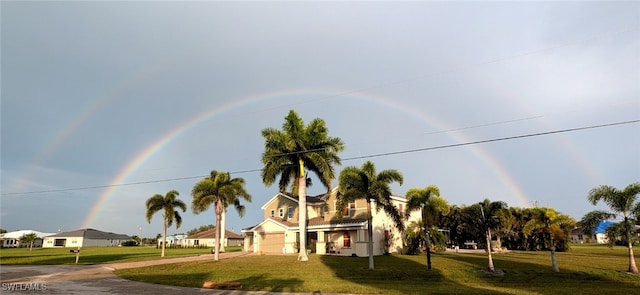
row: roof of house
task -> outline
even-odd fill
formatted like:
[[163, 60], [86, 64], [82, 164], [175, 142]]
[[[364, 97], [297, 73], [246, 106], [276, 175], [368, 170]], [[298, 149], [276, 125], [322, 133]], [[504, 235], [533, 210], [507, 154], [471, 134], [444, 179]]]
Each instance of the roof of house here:
[[604, 221], [602, 221], [599, 223], [594, 231], [596, 233], [601, 234], [605, 233], [605, 230], [610, 226], [614, 224], [614, 222], [606, 220]]
[[[186, 239], [215, 239], [215, 228], [212, 228], [186, 237]], [[225, 230], [225, 237], [228, 239], [245, 239], [240, 235], [238, 234], [228, 230]]]
[[[296, 196], [292, 195], [294, 194], [288, 193], [279, 192], [270, 199], [263, 205], [261, 209], [263, 210], [272, 202], [281, 197], [286, 198], [292, 201], [297, 203], [298, 201], [298, 196]], [[327, 193], [315, 196], [306, 196], [307, 205], [312, 206], [324, 205], [326, 203], [325, 202], [323, 198], [328, 194], [325, 194]]]
[[23, 235], [27, 235], [32, 233], [36, 234], [38, 238], [45, 238], [43, 237], [54, 235], [54, 233], [43, 233], [38, 231], [30, 230], [20, 230], [16, 231], [10, 232], [0, 234], [0, 238], [5, 239], [18, 239], [22, 237]]
[[[367, 218], [346, 218], [341, 220], [339, 219], [324, 220], [324, 217], [316, 217], [308, 220], [307, 224], [308, 228], [321, 228], [325, 227], [332, 228], [336, 227], [359, 226], [364, 226], [367, 222]], [[294, 229], [299, 227], [299, 223], [286, 220], [276, 217], [269, 217], [260, 223], [254, 226], [242, 229], [244, 233], [245, 232], [249, 232], [268, 221], [271, 221], [279, 224], [287, 228]]]
[[88, 239], [110, 239], [127, 240], [132, 238], [127, 235], [100, 231], [95, 229], [88, 228], [84, 229], [81, 229], [73, 231], [59, 233], [48, 237], [82, 237]]

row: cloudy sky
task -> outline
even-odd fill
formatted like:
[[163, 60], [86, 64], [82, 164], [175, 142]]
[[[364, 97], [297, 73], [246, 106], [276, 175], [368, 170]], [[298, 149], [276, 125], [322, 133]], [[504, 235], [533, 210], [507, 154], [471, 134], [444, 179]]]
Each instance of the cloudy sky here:
[[[8, 230], [32, 229], [44, 232], [68, 231], [86, 227], [121, 233], [153, 236], [162, 231], [159, 212], [148, 225], [143, 202], [154, 194], [178, 189], [181, 199], [190, 205], [192, 185], [212, 170], [230, 171], [233, 177], [243, 177], [253, 198], [243, 219], [231, 211], [227, 227], [237, 232], [262, 220], [261, 206], [277, 192], [277, 186], [265, 187], [258, 173], [264, 141], [259, 132], [266, 127], [280, 128], [287, 111], [294, 108], [307, 122], [314, 118], [324, 118], [332, 134], [346, 142], [342, 168], [371, 159], [379, 170], [396, 169], [404, 174], [405, 183], [392, 189], [402, 195], [410, 188], [436, 184], [450, 204], [468, 205], [486, 199], [506, 201], [512, 207], [548, 206], [579, 219], [588, 211], [606, 207], [588, 204], [587, 191], [604, 183], [621, 188], [640, 179], [640, 122], [471, 145], [466, 143], [629, 121], [640, 120], [640, 2], [615, 3], [577, 2], [456, 2], [370, 2], [143, 2], [25, 2], [1, 1], [2, 102], [1, 106], [1, 227]], [[195, 216], [189, 208], [181, 228], [171, 234], [215, 222], [213, 210]], [[319, 184], [310, 188], [310, 194], [320, 194], [324, 189]]]

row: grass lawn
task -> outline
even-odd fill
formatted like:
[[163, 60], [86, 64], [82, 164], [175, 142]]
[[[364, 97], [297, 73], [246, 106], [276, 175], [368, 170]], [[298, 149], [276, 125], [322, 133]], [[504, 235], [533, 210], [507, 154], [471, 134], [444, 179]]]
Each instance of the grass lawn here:
[[[161, 249], [151, 246], [144, 246], [142, 247], [88, 247], [82, 248], [80, 253], [79, 264], [95, 264], [115, 262], [128, 262], [160, 259]], [[70, 248], [35, 248], [31, 251], [27, 248], [5, 248], [0, 250], [0, 264], [5, 265], [42, 265], [65, 264], [75, 264], [75, 254], [69, 252]], [[165, 258], [171, 258], [189, 256], [194, 256], [211, 253], [211, 248], [167, 248], [165, 251]], [[241, 251], [242, 247], [227, 247], [225, 251]]]
[[[413, 256], [397, 255], [375, 257], [375, 271], [367, 270], [368, 262], [367, 257], [346, 257], [311, 255], [309, 262], [297, 262], [294, 255], [259, 256], [253, 255], [215, 261], [202, 261], [160, 265], [141, 268], [116, 270], [116, 274], [127, 279], [160, 284], [194, 287], [201, 287], [204, 281], [241, 281], [244, 290], [256, 290], [276, 292], [360, 293], [375, 294], [543, 294], [640, 294], [640, 277], [625, 273], [628, 266], [627, 249], [623, 247], [608, 248], [602, 245], [573, 245], [571, 252], [557, 254], [561, 273], [551, 272], [549, 252], [523, 252], [517, 251], [493, 255], [496, 268], [505, 272], [500, 276], [489, 275], [482, 271], [487, 265], [487, 258], [485, 254], [437, 253], [432, 256], [433, 271], [426, 271], [425, 256]], [[115, 247], [111, 248], [82, 248], [80, 263], [91, 264], [159, 259], [160, 250], [153, 247]], [[66, 249], [35, 249], [31, 252], [27, 249], [0, 249], [0, 264], [69, 264], [74, 262], [75, 256]], [[191, 256], [210, 253], [210, 249], [167, 249], [167, 257]], [[236, 248], [227, 251], [240, 250]]]
[[458, 294], [462, 293], [477, 294], [640, 294], [640, 277], [625, 273], [628, 263], [626, 248], [620, 247], [610, 249], [605, 246], [590, 246], [575, 245], [570, 253], [557, 253], [561, 273], [551, 272], [549, 252], [513, 252], [493, 255], [495, 267], [505, 272], [500, 276], [489, 275], [479, 270], [487, 267], [487, 256], [482, 254], [438, 253], [432, 256], [433, 271], [426, 271], [425, 256], [414, 256], [396, 255], [375, 257], [375, 271], [368, 270], [368, 261], [366, 257], [361, 258], [311, 255], [309, 262], [297, 262], [295, 256], [248, 256], [217, 261], [204, 261], [119, 270], [115, 273], [126, 279], [155, 283], [193, 287], [200, 287], [204, 281], [241, 281], [244, 290], [256, 290], [278, 292], [359, 293], [382, 294]]

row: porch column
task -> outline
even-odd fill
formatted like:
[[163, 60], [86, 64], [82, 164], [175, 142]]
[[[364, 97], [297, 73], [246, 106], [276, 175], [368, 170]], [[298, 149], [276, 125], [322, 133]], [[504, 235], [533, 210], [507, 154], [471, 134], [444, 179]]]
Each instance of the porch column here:
[[325, 232], [323, 231], [318, 231], [317, 233], [318, 239], [316, 243], [316, 254], [321, 255], [322, 255], [326, 254], [326, 250], [325, 245], [326, 245], [325, 236]]

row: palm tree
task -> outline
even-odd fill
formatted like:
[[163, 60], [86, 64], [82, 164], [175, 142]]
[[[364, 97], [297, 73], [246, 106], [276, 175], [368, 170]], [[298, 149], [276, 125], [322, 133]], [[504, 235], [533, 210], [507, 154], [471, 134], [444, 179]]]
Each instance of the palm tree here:
[[192, 203], [192, 209], [195, 215], [208, 210], [213, 203], [215, 207], [216, 220], [215, 235], [214, 259], [219, 260], [220, 245], [221, 241], [221, 236], [220, 232], [225, 229], [221, 227], [221, 213], [229, 206], [233, 204], [240, 216], [244, 216], [245, 207], [239, 203], [241, 198], [251, 203], [251, 197], [244, 188], [245, 182], [243, 178], [231, 178], [229, 172], [219, 172], [214, 170], [210, 172], [210, 176], [196, 183], [191, 192], [193, 198]]
[[162, 216], [163, 220], [163, 237], [161, 257], [165, 257], [165, 248], [167, 227], [170, 227], [173, 223], [175, 219], [176, 222], [176, 228], [179, 228], [182, 222], [182, 218], [176, 208], [180, 208], [184, 213], [186, 210], [186, 205], [182, 200], [176, 199], [179, 194], [176, 190], [171, 190], [164, 196], [156, 194], [146, 201], [146, 218], [149, 224], [152, 217], [157, 211], [163, 210]]
[[608, 185], [602, 185], [591, 190], [588, 195], [588, 200], [595, 206], [600, 200], [607, 204], [613, 212], [599, 211], [593, 211], [584, 216], [581, 222], [583, 230], [586, 234], [591, 234], [599, 222], [608, 219], [617, 217], [615, 213], [621, 213], [623, 217], [623, 226], [628, 246], [629, 260], [629, 264], [628, 271], [634, 274], [638, 274], [639, 272], [635, 262], [632, 246], [632, 238], [631, 234], [634, 219], [640, 219], [640, 202], [637, 195], [640, 194], [640, 182], [629, 184], [624, 190], [620, 190]]
[[440, 192], [438, 187], [434, 185], [430, 185], [423, 189], [417, 188], [413, 188], [407, 191], [406, 195], [407, 199], [406, 213], [404, 214], [408, 217], [412, 211], [420, 209], [421, 211], [421, 218], [425, 232], [427, 264], [428, 271], [432, 269], [431, 260], [431, 237], [430, 232], [436, 224], [437, 217], [441, 215], [446, 215], [449, 213], [450, 207], [446, 200], [440, 197]]
[[384, 170], [377, 174], [375, 166], [372, 162], [366, 161], [361, 168], [353, 166], [346, 167], [340, 174], [339, 179], [339, 190], [336, 201], [336, 211], [340, 218], [346, 205], [358, 199], [364, 199], [367, 203], [368, 235], [369, 269], [374, 270], [373, 249], [373, 229], [371, 207], [371, 201], [376, 202], [376, 210], [379, 211], [381, 207], [393, 220], [396, 226], [400, 231], [404, 231], [404, 225], [400, 214], [392, 202], [390, 184], [397, 181], [401, 186], [403, 178], [400, 172], [392, 169]]
[[504, 214], [501, 212], [507, 208], [506, 202], [498, 201], [492, 202], [486, 199], [481, 202], [470, 207], [470, 217], [472, 222], [479, 226], [486, 236], [486, 240], [488, 257], [488, 270], [495, 273], [495, 269], [492, 257], [491, 240], [491, 230], [499, 228], [501, 223], [500, 216]]
[[576, 224], [574, 219], [566, 215], [557, 213], [554, 209], [548, 208], [535, 208], [531, 210], [532, 214], [532, 218], [525, 224], [522, 230], [525, 235], [530, 235], [535, 231], [542, 231], [543, 240], [543, 244], [550, 243], [549, 247], [551, 255], [552, 269], [555, 272], [559, 272], [559, 269], [555, 253], [556, 251], [556, 241], [565, 240], [567, 235], [574, 226]]
[[28, 243], [29, 245], [29, 250], [32, 251], [32, 249], [34, 241], [38, 239], [39, 238], [36, 233], [32, 233], [34, 232], [31, 233], [22, 235], [19, 240], [21, 244], [22, 243]]
[[307, 126], [294, 110], [290, 110], [280, 130], [273, 128], [262, 129], [262, 135], [265, 140], [265, 148], [262, 158], [263, 168], [261, 175], [264, 184], [271, 186], [279, 176], [279, 192], [285, 192], [292, 181], [292, 194], [297, 189], [299, 204], [299, 250], [298, 261], [308, 261], [306, 246], [306, 223], [307, 219], [306, 196], [306, 188], [309, 180], [307, 176], [308, 171], [315, 173], [329, 193], [331, 189], [331, 183], [335, 178], [334, 165], [342, 164], [337, 154], [345, 148], [343, 142], [338, 137], [329, 137], [327, 128], [323, 119], [315, 118]]

